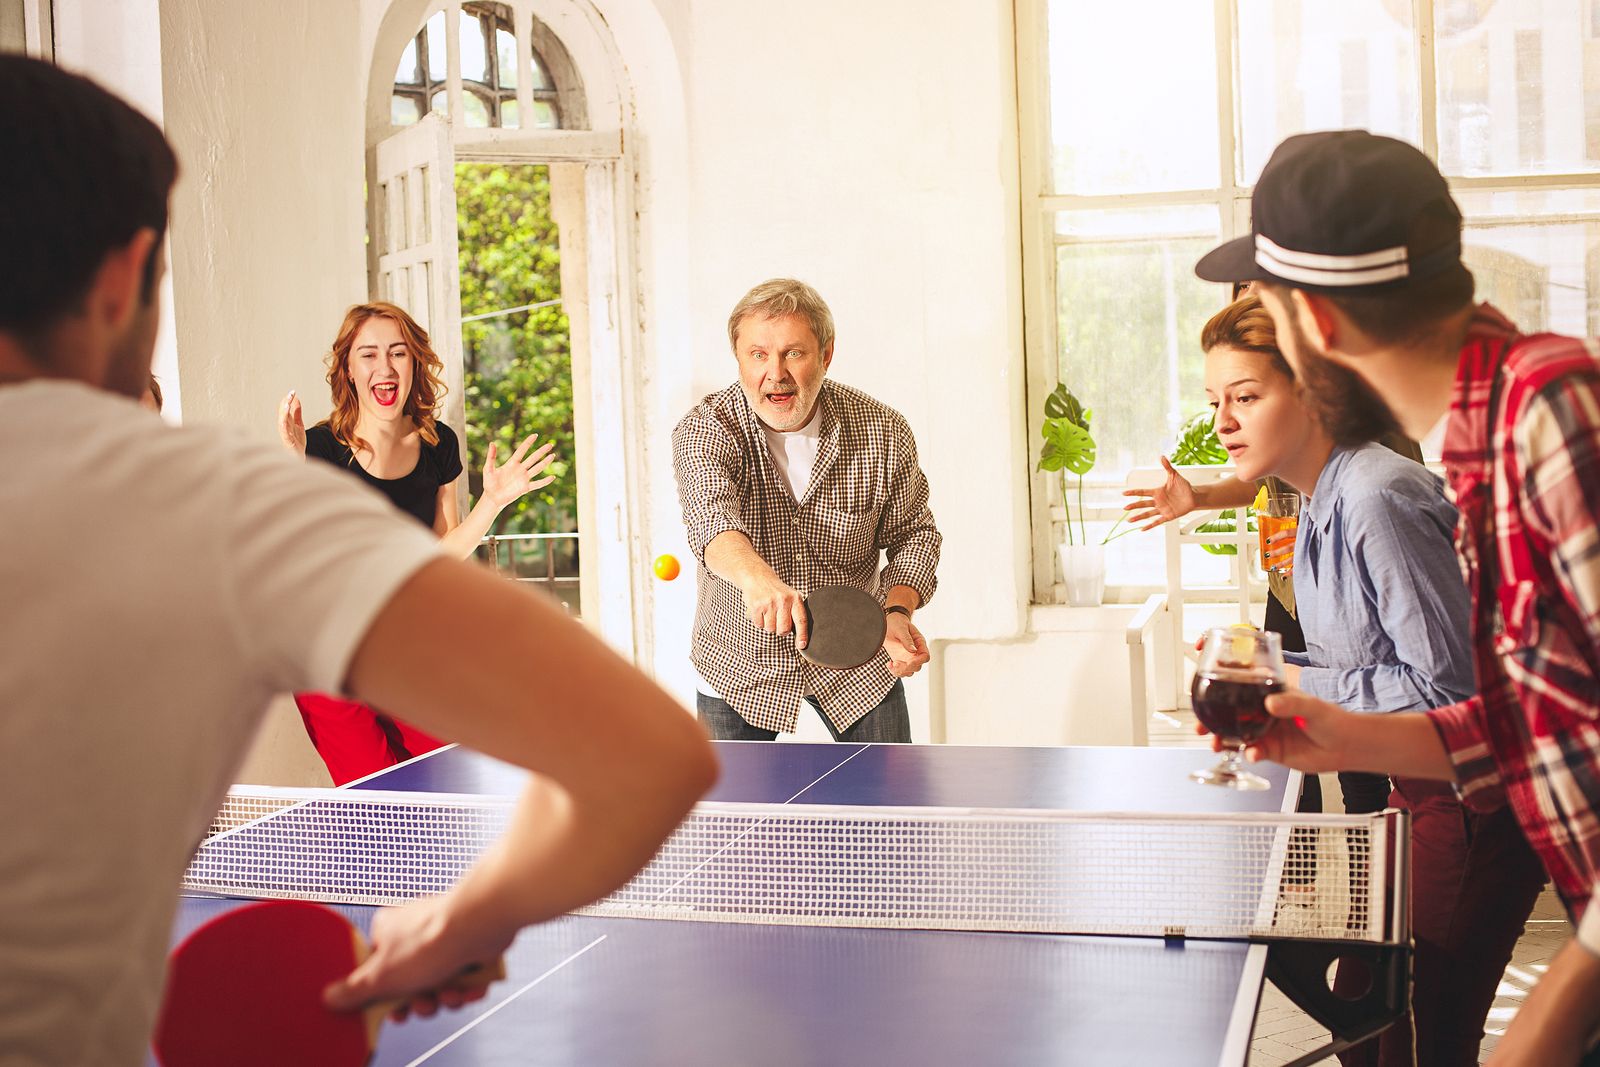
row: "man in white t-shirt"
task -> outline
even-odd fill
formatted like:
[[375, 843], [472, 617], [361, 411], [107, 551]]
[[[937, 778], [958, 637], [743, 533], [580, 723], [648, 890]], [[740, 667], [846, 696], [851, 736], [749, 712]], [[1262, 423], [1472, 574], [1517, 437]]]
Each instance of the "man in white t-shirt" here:
[[642, 866], [715, 776], [715, 762], [701, 730], [679, 706], [546, 601], [438, 554], [430, 537], [352, 481], [214, 429], [171, 429], [136, 403], [148, 383], [173, 155], [155, 125], [93, 83], [32, 59], [0, 55], [0, 315], [0, 512], [6, 524], [0, 563], [0, 812], [0, 1058], [8, 1064], [141, 1064], [157, 1006], [180, 876], [275, 692], [324, 689], [348, 692], [413, 722], [536, 771], [507, 835], [450, 893], [379, 915], [373, 957], [327, 996], [339, 1010], [396, 998], [431, 1012], [440, 980], [504, 950], [517, 929], [604, 896]]
[[[700, 562], [692, 658], [701, 678], [697, 704], [701, 720], [718, 739], [765, 740], [795, 729], [801, 698], [813, 703], [836, 740], [909, 743], [909, 717], [901, 681], [928, 661], [927, 647], [911, 616], [933, 596], [941, 544], [909, 424], [899, 413], [862, 392], [824, 379], [833, 357], [834, 329], [831, 311], [814, 288], [793, 279], [772, 279], [747, 292], [731, 313], [727, 331], [739, 368], [739, 382], [702, 400], [678, 423], [673, 437], [675, 471], [690, 547]], [[886, 639], [878, 656], [855, 670], [837, 671], [814, 666], [798, 654], [806, 639], [804, 596], [824, 585], [849, 585], [878, 595], [886, 615]]]

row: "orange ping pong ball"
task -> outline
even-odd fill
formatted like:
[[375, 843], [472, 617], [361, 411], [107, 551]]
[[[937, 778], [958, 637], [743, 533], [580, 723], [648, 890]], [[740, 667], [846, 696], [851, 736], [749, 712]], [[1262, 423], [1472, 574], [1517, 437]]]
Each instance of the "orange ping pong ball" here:
[[672, 581], [680, 574], [680, 565], [676, 557], [670, 554], [662, 554], [656, 558], [653, 565], [655, 574], [661, 581]]

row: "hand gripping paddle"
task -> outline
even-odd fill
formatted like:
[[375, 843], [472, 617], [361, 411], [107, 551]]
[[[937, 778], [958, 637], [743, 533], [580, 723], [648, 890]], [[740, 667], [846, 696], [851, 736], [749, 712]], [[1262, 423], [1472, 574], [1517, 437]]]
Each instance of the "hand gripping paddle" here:
[[805, 601], [808, 637], [806, 647], [799, 650], [802, 657], [819, 666], [842, 670], [859, 667], [873, 659], [882, 647], [886, 636], [886, 622], [883, 609], [875, 597], [857, 588], [845, 586], [823, 586], [813, 590]]
[[[153, 1041], [156, 1060], [164, 1067], [201, 1067], [224, 1064], [241, 1067], [299, 1064], [360, 1067], [370, 1060], [384, 1016], [398, 1003], [377, 1004], [360, 1012], [337, 1013], [323, 1006], [324, 987], [348, 975], [369, 953], [365, 938], [348, 920], [325, 906], [299, 901], [271, 901], [244, 905], [212, 919], [192, 932], [171, 956], [164, 1000]], [[504, 977], [503, 960], [464, 973], [447, 986], [471, 990]]]

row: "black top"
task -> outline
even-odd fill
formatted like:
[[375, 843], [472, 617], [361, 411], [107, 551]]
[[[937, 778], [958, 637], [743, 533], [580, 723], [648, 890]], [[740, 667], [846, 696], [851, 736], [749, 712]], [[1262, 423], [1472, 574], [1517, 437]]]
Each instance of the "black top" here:
[[438, 445], [430, 445], [423, 439], [417, 465], [409, 474], [397, 479], [382, 479], [369, 474], [355, 459], [351, 450], [337, 440], [326, 423], [316, 425], [306, 430], [306, 455], [348, 470], [384, 495], [397, 507], [432, 530], [437, 508], [438, 490], [456, 479], [462, 472], [457, 436], [448, 425], [438, 421], [435, 426], [439, 438]]

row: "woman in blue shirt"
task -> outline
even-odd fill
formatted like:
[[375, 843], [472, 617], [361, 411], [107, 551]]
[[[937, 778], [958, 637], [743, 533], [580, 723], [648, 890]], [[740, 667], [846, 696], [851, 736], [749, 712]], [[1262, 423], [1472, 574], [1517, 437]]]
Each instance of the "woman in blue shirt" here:
[[[1202, 332], [1207, 397], [1216, 413], [1215, 429], [1242, 480], [1279, 477], [1303, 494], [1294, 556], [1294, 593], [1308, 651], [1286, 655], [1289, 682], [1307, 692], [1357, 711], [1420, 710], [1459, 702], [1474, 691], [1469, 629], [1470, 602], [1452, 546], [1457, 513], [1434, 474], [1374, 442], [1385, 422], [1357, 382], [1328, 364], [1307, 368], [1316, 380], [1298, 384], [1276, 345], [1271, 318], [1256, 298], [1246, 296], [1213, 317]], [[1484, 817], [1468, 813], [1445, 783], [1397, 778], [1391, 803], [1412, 811], [1415, 1063], [1475, 1065], [1488, 1011], [1507, 961], [1543, 882], [1543, 872], [1506, 809]], [[1400, 1025], [1340, 1056], [1350, 1064], [1411, 1064], [1412, 1028]]]

